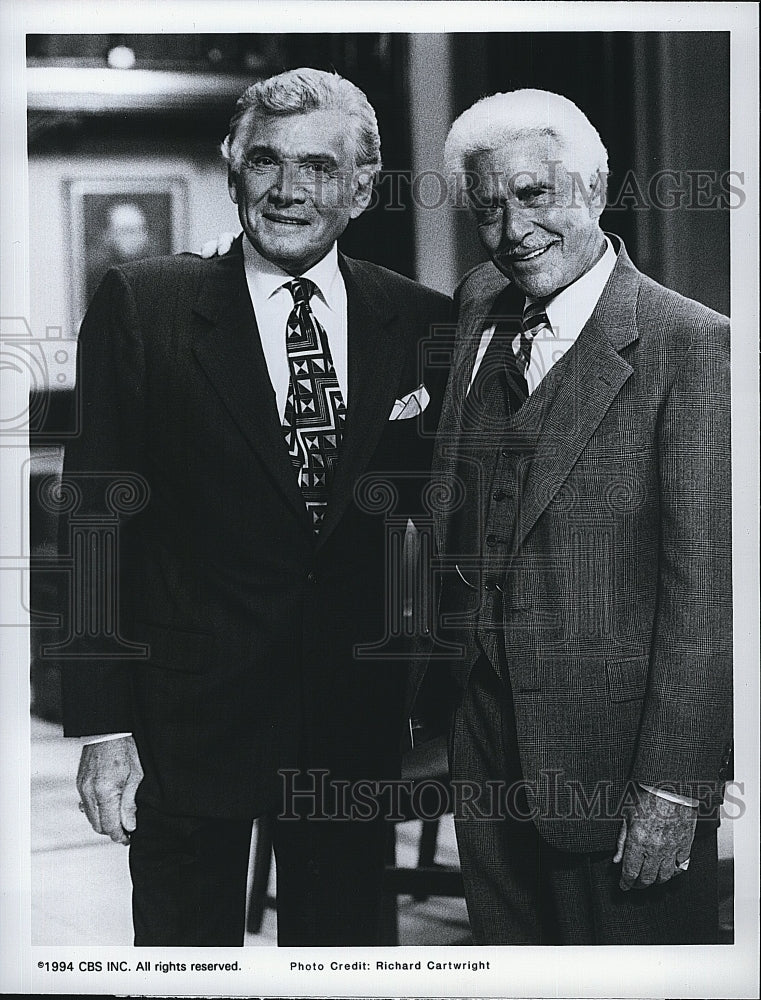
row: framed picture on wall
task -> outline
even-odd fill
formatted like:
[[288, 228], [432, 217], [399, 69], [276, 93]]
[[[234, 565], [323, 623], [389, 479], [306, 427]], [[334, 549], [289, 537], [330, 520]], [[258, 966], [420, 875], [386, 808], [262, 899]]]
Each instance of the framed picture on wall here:
[[109, 267], [145, 258], [172, 253], [186, 248], [188, 216], [186, 183], [182, 178], [158, 176], [154, 177], [82, 178], [65, 181], [65, 188], [71, 231], [71, 298], [73, 329], [78, 329], [92, 296]]

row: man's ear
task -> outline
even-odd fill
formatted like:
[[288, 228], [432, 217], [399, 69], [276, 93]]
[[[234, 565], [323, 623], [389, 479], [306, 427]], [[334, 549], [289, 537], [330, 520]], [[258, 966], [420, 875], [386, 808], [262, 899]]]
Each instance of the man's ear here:
[[237, 196], [237, 175], [231, 166], [228, 166], [228, 189], [229, 195], [233, 203], [237, 205], [238, 201]]
[[590, 197], [589, 204], [590, 214], [593, 219], [599, 219], [605, 209], [607, 201], [607, 174], [597, 170], [591, 179], [590, 188]]
[[365, 211], [369, 205], [372, 197], [375, 174], [367, 168], [360, 168], [355, 174], [353, 181], [353, 188], [350, 218], [355, 219]]

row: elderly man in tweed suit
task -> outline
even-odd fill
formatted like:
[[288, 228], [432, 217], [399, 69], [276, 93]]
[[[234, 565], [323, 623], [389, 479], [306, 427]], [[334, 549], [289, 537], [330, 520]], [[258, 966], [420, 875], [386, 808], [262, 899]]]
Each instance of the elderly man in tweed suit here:
[[445, 565], [439, 624], [463, 651], [453, 670], [459, 691], [452, 735], [452, 772], [461, 789], [457, 830], [471, 922], [477, 943], [697, 943], [717, 940], [716, 826], [731, 737], [731, 581], [730, 548], [729, 331], [726, 318], [655, 283], [635, 268], [620, 240], [601, 231], [608, 157], [598, 134], [580, 110], [564, 97], [540, 91], [518, 91], [481, 100], [453, 124], [444, 155], [454, 176], [469, 173], [468, 193], [481, 240], [492, 260], [467, 274], [458, 291], [459, 323], [453, 366], [439, 431], [435, 474], [451, 486], [452, 502], [437, 520], [437, 540]]

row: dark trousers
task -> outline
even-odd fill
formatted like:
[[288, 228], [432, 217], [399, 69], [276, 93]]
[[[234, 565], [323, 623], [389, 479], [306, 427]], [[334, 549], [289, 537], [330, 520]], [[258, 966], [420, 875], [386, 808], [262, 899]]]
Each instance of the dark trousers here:
[[[168, 816], [142, 803], [138, 808], [137, 827], [131, 838], [130, 865], [133, 887], [134, 944], [140, 946], [241, 946], [244, 940], [247, 876], [252, 819], [228, 820]], [[288, 946], [341, 946], [378, 944], [386, 826], [379, 820], [368, 822], [310, 819], [273, 821], [277, 872], [278, 944]]]
[[135, 946], [238, 946], [243, 944], [245, 917], [248, 861], [253, 819], [229, 820], [169, 816], [145, 804], [139, 804], [136, 829], [131, 836], [129, 863], [133, 886], [132, 901]]
[[302, 820], [277, 820], [274, 826], [274, 846], [277, 870], [278, 924], [278, 944], [282, 946], [372, 946], [380, 944], [380, 924], [387, 827], [383, 821]]
[[[718, 929], [717, 855], [715, 831], [694, 840], [689, 871], [661, 885], [624, 892], [618, 888], [621, 867], [612, 863], [613, 851], [589, 854], [559, 851], [541, 840], [531, 819], [520, 819], [520, 814], [528, 815], [528, 803], [517, 798], [509, 815], [487, 819], [465, 814], [455, 820], [467, 905], [476, 944], [678, 944], [717, 943]], [[522, 782], [511, 691], [500, 679], [485, 655], [473, 667], [461, 702], [455, 713], [452, 736], [452, 776], [455, 781], [474, 782], [488, 790], [487, 781]], [[487, 797], [483, 797], [481, 813], [487, 811]]]

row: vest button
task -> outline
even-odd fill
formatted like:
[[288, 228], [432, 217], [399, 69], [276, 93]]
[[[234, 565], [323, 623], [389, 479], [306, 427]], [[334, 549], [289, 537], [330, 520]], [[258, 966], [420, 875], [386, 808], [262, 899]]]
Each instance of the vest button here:
[[486, 538], [486, 542], [487, 546], [492, 547], [496, 546], [499, 542], [499, 538], [493, 534], [489, 534]]
[[494, 491], [492, 495], [493, 500], [499, 502], [504, 500], [507, 496], [507, 491], [500, 489]]
[[307, 581], [312, 584], [316, 584], [318, 579], [317, 575], [314, 571], [310, 571], [307, 575]]

